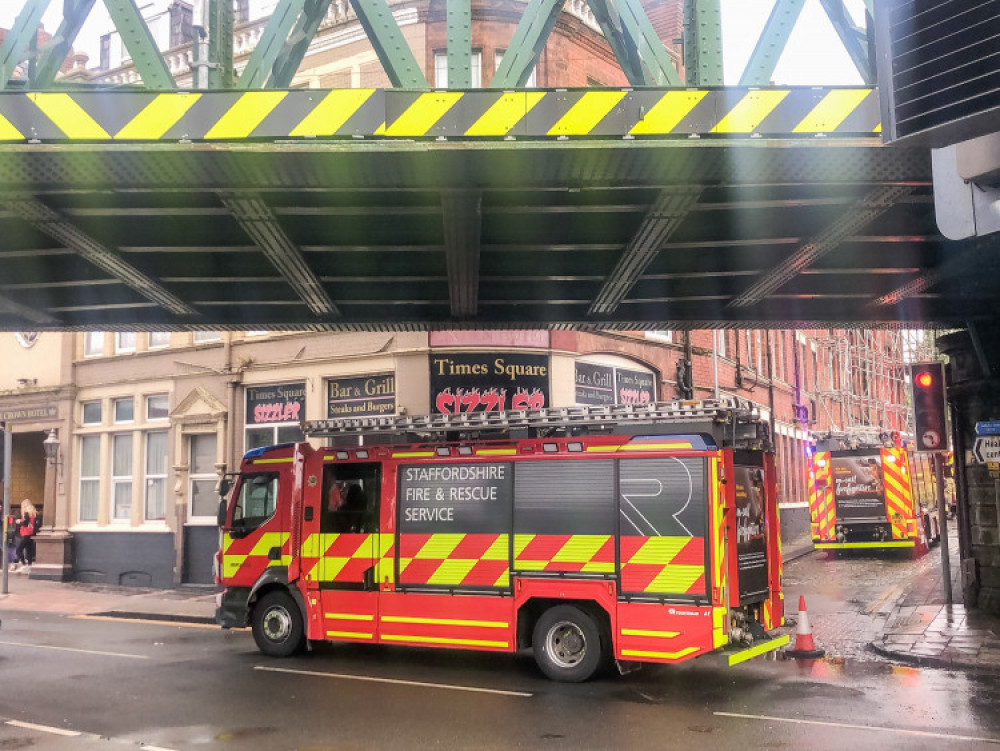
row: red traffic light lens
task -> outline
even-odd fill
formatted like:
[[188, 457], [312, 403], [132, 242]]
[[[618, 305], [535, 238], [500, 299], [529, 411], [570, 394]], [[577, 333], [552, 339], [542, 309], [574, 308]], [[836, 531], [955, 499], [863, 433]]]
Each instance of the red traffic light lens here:
[[932, 374], [928, 372], [922, 372], [915, 375], [915, 384], [922, 388], [928, 388], [932, 386], [934, 382], [934, 378]]

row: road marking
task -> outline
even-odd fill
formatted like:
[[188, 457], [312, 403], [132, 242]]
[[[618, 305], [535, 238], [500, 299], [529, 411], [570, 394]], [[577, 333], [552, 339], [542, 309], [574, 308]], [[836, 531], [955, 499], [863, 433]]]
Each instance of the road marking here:
[[[92, 733], [86, 733], [82, 731], [75, 731], [62, 728], [15, 720], [5, 720], [4, 724], [14, 727], [62, 736], [71, 737], [85, 737], [96, 740], [113, 741], [116, 739]], [[151, 745], [140, 742], [138, 745], [144, 751], [176, 751], [176, 749]]]
[[138, 623], [175, 626], [185, 628], [198, 628], [203, 629], [222, 630], [217, 624], [199, 623], [154, 619], [118, 617], [112, 616], [103, 616], [81, 614], [70, 616], [70, 618], [76, 619], [115, 622]]
[[257, 665], [253, 668], [257, 670], [329, 678], [343, 679], [429, 688], [433, 688], [507, 696], [526, 697], [532, 697], [534, 693], [493, 689], [449, 684], [443, 684], [366, 676], [331, 673], [316, 671], [300, 670]]
[[16, 727], [63, 736], [74, 737], [81, 736], [82, 732], [69, 730], [61, 728], [14, 720], [7, 720], [4, 724]]
[[722, 712], [713, 712], [716, 716], [779, 722], [798, 724], [884, 732], [915, 736], [996, 744], [1000, 744], [1000, 739], [972, 736], [959, 735], [907, 729], [845, 723], [790, 718], [762, 715], [756, 715]]
[[864, 610], [865, 614], [871, 615], [877, 612], [881, 612], [881, 608], [891, 599], [890, 607], [895, 604], [895, 600], [903, 593], [902, 585], [895, 584], [890, 586], [885, 590], [872, 602]]
[[0, 645], [7, 645], [12, 646], [63, 651], [97, 655], [129, 658], [138, 659], [151, 659], [148, 655], [133, 654], [81, 649], [57, 646], [35, 644], [6, 641], [0, 641]]

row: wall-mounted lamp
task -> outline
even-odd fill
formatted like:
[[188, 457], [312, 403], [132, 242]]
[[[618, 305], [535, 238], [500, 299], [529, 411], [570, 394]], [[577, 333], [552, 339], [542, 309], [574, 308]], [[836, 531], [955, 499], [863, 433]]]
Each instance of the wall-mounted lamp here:
[[60, 443], [58, 439], [58, 430], [54, 428], [49, 430], [47, 435], [43, 442], [43, 447], [46, 460], [52, 464], [56, 468], [60, 468], [62, 464], [59, 451], [60, 447]]

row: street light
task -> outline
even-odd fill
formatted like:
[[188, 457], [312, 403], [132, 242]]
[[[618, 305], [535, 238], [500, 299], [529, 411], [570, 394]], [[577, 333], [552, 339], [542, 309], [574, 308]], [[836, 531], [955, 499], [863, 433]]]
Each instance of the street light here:
[[59, 453], [60, 443], [57, 436], [58, 430], [54, 428], [49, 430], [47, 435], [43, 442], [44, 453], [47, 461], [51, 463], [53, 467], [57, 468], [61, 466], [59, 459]]

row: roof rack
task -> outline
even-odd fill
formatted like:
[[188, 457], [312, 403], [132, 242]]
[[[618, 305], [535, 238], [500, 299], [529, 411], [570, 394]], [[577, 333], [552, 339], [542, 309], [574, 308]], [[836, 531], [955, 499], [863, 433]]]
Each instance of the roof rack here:
[[544, 430], [566, 428], [604, 428], [626, 424], [701, 422], [718, 426], [759, 423], [761, 418], [754, 406], [730, 400], [676, 400], [642, 405], [605, 405], [453, 414], [407, 415], [380, 417], [336, 418], [302, 422], [301, 428], [308, 437], [362, 436], [368, 434], [393, 435], [460, 432], [505, 431], [519, 429]]

